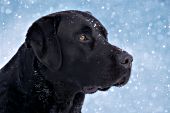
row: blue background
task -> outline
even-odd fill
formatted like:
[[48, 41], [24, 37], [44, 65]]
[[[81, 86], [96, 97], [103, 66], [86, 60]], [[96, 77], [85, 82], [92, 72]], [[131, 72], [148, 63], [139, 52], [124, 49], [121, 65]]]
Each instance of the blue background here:
[[111, 43], [130, 52], [134, 57], [133, 67], [132, 74], [130, 80], [126, 86], [120, 88], [114, 87], [106, 92], [98, 92], [92, 95], [86, 95], [85, 103], [83, 107], [83, 113], [170, 113], [170, 0], [0, 0], [0, 68], [3, 67], [16, 52], [19, 47], [24, 41], [26, 33], [29, 27], [35, 20], [44, 15], [58, 11], [74, 9], [78, 10], [89, 11], [96, 17], [100, 20], [107, 29], [109, 34], [108, 36]]

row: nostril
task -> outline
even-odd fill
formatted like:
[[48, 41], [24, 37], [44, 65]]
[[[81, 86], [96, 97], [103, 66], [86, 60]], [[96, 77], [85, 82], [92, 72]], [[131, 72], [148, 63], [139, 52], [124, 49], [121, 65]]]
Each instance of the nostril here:
[[123, 67], [128, 68], [130, 68], [132, 63], [133, 59], [129, 54], [128, 56], [126, 56], [123, 58], [122, 59], [120, 63]]
[[121, 63], [122, 64], [129, 64], [130, 63], [130, 59], [129, 58], [125, 58]]
[[125, 64], [128, 64], [129, 63], [129, 59], [125, 59]]

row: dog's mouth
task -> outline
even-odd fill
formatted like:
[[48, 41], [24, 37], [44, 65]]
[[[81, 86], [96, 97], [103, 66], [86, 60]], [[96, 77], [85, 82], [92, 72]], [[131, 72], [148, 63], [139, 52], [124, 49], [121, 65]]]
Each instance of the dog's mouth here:
[[84, 87], [83, 90], [84, 93], [87, 94], [95, 93], [98, 89], [98, 87], [92, 86], [90, 87]]
[[87, 94], [91, 94], [94, 93], [99, 90], [100, 91], [107, 91], [111, 86], [103, 88], [99, 87], [95, 86], [97, 87], [87, 87], [83, 88], [83, 92]]
[[128, 72], [122, 75], [124, 76], [121, 77], [113, 83], [111, 83], [109, 82], [106, 86], [106, 84], [102, 86], [88, 86], [83, 88], [82, 91], [83, 92], [86, 94], [90, 94], [94, 93], [99, 90], [100, 91], [108, 91], [106, 90], [111, 89], [109, 88], [113, 86], [120, 87], [121, 87], [127, 84], [129, 80], [130, 76], [130, 71]]
[[124, 86], [128, 81], [129, 78], [125, 77], [123, 77], [117, 81], [116, 82], [113, 86], [120, 87]]
[[[97, 90], [104, 91], [108, 90], [110, 87], [102, 88], [96, 87], [98, 86], [94, 87], [96, 86], [93, 86], [89, 87], [85, 87], [83, 88], [83, 92], [86, 94], [91, 94], [96, 92]], [[128, 78], [126, 77], [122, 77], [121, 79], [117, 80], [115, 84], [112, 86], [120, 87], [124, 86], [128, 81]]]

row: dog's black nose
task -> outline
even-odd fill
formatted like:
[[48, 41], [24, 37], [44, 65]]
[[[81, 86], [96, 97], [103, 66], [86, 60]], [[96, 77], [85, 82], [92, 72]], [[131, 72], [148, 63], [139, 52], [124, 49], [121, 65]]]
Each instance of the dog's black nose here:
[[127, 52], [123, 51], [120, 55], [119, 58], [119, 62], [123, 67], [127, 68], [131, 68], [132, 63], [133, 59], [133, 57], [129, 54]]

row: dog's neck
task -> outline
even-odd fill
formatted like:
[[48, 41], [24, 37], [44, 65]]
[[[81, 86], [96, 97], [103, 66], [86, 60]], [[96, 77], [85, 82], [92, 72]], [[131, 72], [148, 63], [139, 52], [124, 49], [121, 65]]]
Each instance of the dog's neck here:
[[[23, 44], [18, 51], [20, 60], [18, 58], [20, 64], [19, 64], [18, 68], [21, 69], [21, 74], [19, 74], [19, 79], [21, 83], [20, 83], [22, 88], [20, 89], [23, 93], [29, 97], [25, 99], [34, 100], [30, 102], [36, 102], [34, 103], [27, 103], [34, 107], [35, 108], [29, 108], [32, 109], [37, 108], [37, 111], [41, 111], [43, 113], [42, 111], [50, 112], [51, 113], [57, 113], [60, 111], [63, 113], [68, 112], [68, 111], [71, 107], [73, 103], [72, 104], [75, 94], [77, 93], [76, 90], [74, 82], [70, 82], [69, 80], [62, 81], [64, 80], [59, 79], [58, 81], [52, 82], [46, 78], [50, 72], [49, 71], [43, 64], [39, 62], [39, 61], [34, 54], [33, 50], [30, 48], [28, 48]], [[39, 105], [37, 105], [37, 100], [39, 103]], [[62, 76], [60, 72], [59, 76], [61, 76]], [[58, 76], [56, 72], [56, 75], [54, 76]]]
[[[67, 78], [60, 80], [62, 79], [51, 81], [46, 77], [50, 74], [50, 73], [48, 69], [37, 60], [32, 49], [27, 47], [23, 44], [19, 49], [17, 53], [14, 56], [0, 71], [0, 75], [1, 73], [4, 78], [3, 80], [6, 85], [4, 85], [5, 90], [3, 92], [3, 97], [6, 97], [0, 100], [3, 102], [6, 107], [7, 108], [3, 108], [3, 110], [8, 110], [9, 112], [26, 113], [74, 113], [71, 111], [79, 111], [80, 113], [81, 109], [82, 103], [84, 99], [84, 95], [81, 91], [80, 93], [79, 87], [77, 88], [78, 85], [73, 81], [67, 80]], [[62, 76], [61, 72], [60, 74], [56, 73], [55, 76]], [[10, 105], [8, 105], [8, 101], [6, 100], [10, 100]], [[6, 76], [8, 75], [16, 75], [14, 76]], [[18, 93], [13, 93], [16, 92]], [[1, 112], [1, 107], [0, 110]]]

